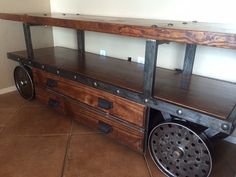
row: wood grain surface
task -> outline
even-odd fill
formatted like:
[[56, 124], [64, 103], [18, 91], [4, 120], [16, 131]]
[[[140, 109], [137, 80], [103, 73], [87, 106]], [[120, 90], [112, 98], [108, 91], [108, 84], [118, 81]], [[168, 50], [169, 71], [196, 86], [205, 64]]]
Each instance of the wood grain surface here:
[[[47, 88], [74, 99], [86, 104], [118, 117], [126, 121], [144, 128], [144, 110], [145, 106], [122, 98], [106, 92], [93, 88], [84, 85], [77, 82], [71, 81], [43, 71], [37, 69], [33, 69], [35, 85], [39, 87]], [[102, 99], [112, 103], [112, 108], [108, 109], [104, 109], [99, 106], [99, 99]], [[47, 87], [47, 80], [50, 79], [57, 82], [57, 86], [53, 87]]]
[[18, 14], [0, 13], [0, 19], [19, 21], [25, 23], [55, 26], [77, 29], [81, 30], [107, 33], [127, 36], [138, 37], [163, 41], [168, 41], [192, 44], [205, 45], [215, 47], [227, 48], [236, 49], [236, 24], [219, 24], [205, 23], [194, 21], [190, 22], [172, 21], [162, 20], [146, 19], [124, 18], [114, 17], [94, 16], [88, 15], [53, 13], [55, 14]]
[[[182, 74], [168, 69], [157, 68], [154, 97], [176, 105], [181, 106], [223, 119], [226, 119], [236, 104], [236, 84], [218, 80], [208, 78], [195, 75], [191, 75], [190, 77], [186, 77]], [[141, 93], [143, 85], [143, 71], [144, 65], [131, 62], [124, 61], [109, 57], [103, 57], [95, 54], [85, 53], [85, 58], [81, 58], [77, 50], [55, 47], [56, 48], [35, 49], [35, 61], [42, 64], [46, 64], [60, 69], [72, 71], [110, 84], [118, 86]], [[21, 52], [13, 52], [12, 55], [21, 57], [22, 59], [27, 58], [27, 53], [23, 51]]]
[[75, 120], [91, 128], [99, 130], [99, 122], [102, 122], [107, 124], [111, 126], [112, 127], [112, 131], [106, 135], [108, 136], [123, 144], [124, 144], [137, 151], [141, 153], [143, 152], [144, 133], [141, 131], [116, 120], [112, 118], [108, 115], [104, 116], [106, 115], [100, 113], [94, 109], [92, 109], [87, 106], [77, 103], [74, 101], [67, 98], [61, 96], [55, 93], [47, 91], [47, 90], [40, 87], [36, 86], [35, 90], [37, 99], [44, 104], [48, 104], [49, 99], [54, 99], [60, 103], [60, 105], [56, 110], [63, 113], [73, 117]]

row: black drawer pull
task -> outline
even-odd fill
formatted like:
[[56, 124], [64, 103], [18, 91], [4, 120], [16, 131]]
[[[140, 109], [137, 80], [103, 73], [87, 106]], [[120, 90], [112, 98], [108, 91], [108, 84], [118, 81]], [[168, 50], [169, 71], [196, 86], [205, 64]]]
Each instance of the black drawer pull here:
[[52, 79], [47, 79], [46, 85], [51, 88], [57, 87], [57, 81]]
[[48, 102], [48, 106], [52, 108], [56, 108], [59, 107], [59, 101], [49, 98]]
[[98, 125], [99, 123], [99, 130], [104, 133], [106, 134], [111, 133], [113, 129], [112, 126], [109, 125], [103, 122], [99, 121]]
[[104, 99], [100, 98], [98, 98], [98, 107], [100, 107], [100, 108], [108, 110], [113, 108], [113, 103]]

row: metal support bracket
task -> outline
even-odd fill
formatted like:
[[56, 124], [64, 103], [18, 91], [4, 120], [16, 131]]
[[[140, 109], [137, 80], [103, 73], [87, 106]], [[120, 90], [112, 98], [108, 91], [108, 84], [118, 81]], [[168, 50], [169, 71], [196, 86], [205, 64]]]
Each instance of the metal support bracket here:
[[197, 45], [193, 44], [188, 44], [186, 45], [185, 56], [184, 60], [183, 73], [184, 75], [188, 75], [192, 74], [192, 73], [194, 62], [196, 51]]
[[78, 49], [80, 52], [81, 53], [83, 54], [85, 51], [85, 38], [84, 31], [82, 30], [77, 30], [77, 35]]
[[34, 57], [32, 42], [31, 36], [30, 25], [31, 24], [23, 23], [24, 34], [26, 47], [27, 51], [27, 54], [29, 59], [33, 59]]
[[147, 40], [146, 43], [145, 57], [144, 74], [144, 79], [143, 83], [144, 87], [143, 88], [143, 94], [145, 99], [145, 103], [147, 103], [149, 98], [153, 95], [153, 91], [155, 82], [155, 78], [156, 64], [157, 59], [158, 43], [156, 40]]

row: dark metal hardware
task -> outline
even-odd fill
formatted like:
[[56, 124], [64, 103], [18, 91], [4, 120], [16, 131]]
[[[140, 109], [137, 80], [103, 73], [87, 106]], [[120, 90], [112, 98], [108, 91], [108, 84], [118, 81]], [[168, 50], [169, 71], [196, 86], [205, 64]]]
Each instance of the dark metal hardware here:
[[57, 87], [57, 81], [52, 79], [49, 79], [48, 77], [46, 85], [51, 88]]
[[112, 126], [109, 125], [103, 122], [99, 121], [98, 126], [99, 124], [99, 130], [104, 133], [106, 134], [111, 133], [113, 129]]
[[59, 107], [60, 104], [59, 101], [55, 100], [56, 99], [49, 98], [48, 102], [48, 106], [52, 108], [55, 108]]
[[113, 103], [102, 98], [98, 98], [98, 107], [100, 107], [100, 108], [108, 110], [113, 108]]
[[32, 42], [31, 36], [30, 25], [31, 24], [24, 23], [23, 26], [24, 31], [25, 41], [27, 52], [28, 58], [33, 59], [34, 57]]

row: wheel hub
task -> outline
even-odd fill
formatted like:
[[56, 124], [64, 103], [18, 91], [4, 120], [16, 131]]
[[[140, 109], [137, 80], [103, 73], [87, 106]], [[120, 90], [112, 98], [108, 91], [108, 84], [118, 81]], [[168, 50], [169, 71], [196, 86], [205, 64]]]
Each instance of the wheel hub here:
[[172, 122], [168, 122], [157, 125], [150, 134], [149, 139], [149, 150], [153, 160], [159, 169], [169, 176], [192, 177], [206, 177], [210, 174], [212, 166], [212, 160], [210, 152], [205, 142], [205, 139], [200, 137], [193, 131], [187, 127], [178, 123]]
[[34, 87], [33, 82], [31, 78], [31, 76], [29, 72], [26, 67], [18, 66], [17, 66], [14, 71], [14, 76], [15, 84], [19, 93], [20, 93], [22, 97], [28, 100], [29, 100], [33, 99], [34, 95]]

